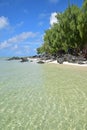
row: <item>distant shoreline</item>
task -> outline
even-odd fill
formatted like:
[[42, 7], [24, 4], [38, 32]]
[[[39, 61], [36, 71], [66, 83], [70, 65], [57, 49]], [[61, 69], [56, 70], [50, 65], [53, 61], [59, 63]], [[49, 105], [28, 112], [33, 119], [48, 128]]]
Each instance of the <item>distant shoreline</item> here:
[[36, 57], [33, 56], [31, 57], [12, 57], [7, 59], [7, 61], [15, 60], [19, 60], [21, 62], [33, 62], [41, 64], [49, 63], [48, 64], [52, 63], [53, 64], [57, 64], [70, 65], [76, 66], [87, 67], [87, 60], [84, 61], [80, 61], [80, 63], [76, 62], [63, 61], [62, 63], [58, 62], [57, 59], [50, 58], [46, 59], [44, 59], [48, 57], [44, 57], [34, 56]]
[[[29, 58], [28, 57], [29, 61], [39, 63], [37, 62], [41, 61], [46, 64], [47, 63], [48, 64], [52, 64], [50, 63], [55, 64], [56, 64], [60, 65], [58, 62], [56, 61], [58, 60], [42, 60], [39, 58]], [[87, 67], [87, 62], [86, 64], [84, 63], [85, 64], [72, 63], [67, 62], [63, 62], [63, 64], [60, 64], [63, 65], [69, 65], [76, 66]]]

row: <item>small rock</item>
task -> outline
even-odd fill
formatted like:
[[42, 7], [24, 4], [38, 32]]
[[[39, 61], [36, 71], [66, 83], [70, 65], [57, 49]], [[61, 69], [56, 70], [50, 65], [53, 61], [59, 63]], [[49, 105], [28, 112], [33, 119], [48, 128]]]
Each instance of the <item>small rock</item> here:
[[62, 57], [58, 58], [57, 57], [57, 61], [59, 64], [63, 64], [64, 60], [64, 58]]
[[28, 58], [26, 57], [22, 57], [21, 60], [21, 62], [28, 62]]
[[37, 63], [42, 64], [46, 63], [43, 61], [38, 61]]

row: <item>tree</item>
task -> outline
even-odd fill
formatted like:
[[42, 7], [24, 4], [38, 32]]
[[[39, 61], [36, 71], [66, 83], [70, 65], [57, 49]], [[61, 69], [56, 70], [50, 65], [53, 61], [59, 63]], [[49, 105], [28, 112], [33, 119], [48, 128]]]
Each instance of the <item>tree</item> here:
[[70, 5], [60, 17], [59, 23], [60, 25], [60, 31], [61, 29], [60, 33], [61, 37], [61, 42], [63, 42], [63, 43], [66, 47], [67, 48], [72, 47], [70, 48], [75, 48], [79, 45], [81, 37], [80, 39], [80, 36], [79, 31], [77, 27], [78, 25], [78, 20], [79, 8], [76, 6], [72, 5], [70, 8]]
[[84, 0], [80, 13], [78, 19], [78, 29], [80, 33], [81, 41], [80, 49], [81, 48], [82, 49], [87, 43], [87, 0]]
[[62, 13], [58, 13], [56, 17], [58, 22], [54, 24], [51, 28], [45, 31], [44, 39], [44, 43], [40, 49], [39, 47], [39, 52], [43, 52], [41, 51], [52, 54], [56, 54], [58, 51], [62, 49], [66, 51], [70, 48], [75, 48], [81, 50], [82, 50], [82, 49], [87, 43], [87, 35], [86, 37], [87, 33], [87, 0], [84, 0], [82, 7], [83, 8], [79, 8], [75, 5], [70, 6]]

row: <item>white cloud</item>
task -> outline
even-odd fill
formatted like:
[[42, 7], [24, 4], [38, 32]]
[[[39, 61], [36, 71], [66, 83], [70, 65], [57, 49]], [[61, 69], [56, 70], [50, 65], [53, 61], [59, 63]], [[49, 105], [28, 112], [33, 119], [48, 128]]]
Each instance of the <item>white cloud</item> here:
[[9, 24], [8, 18], [3, 16], [1, 16], [0, 19], [0, 29], [6, 28]]
[[13, 44], [14, 43], [19, 43], [24, 41], [28, 39], [29, 38], [34, 38], [37, 34], [38, 33], [28, 32], [24, 32], [20, 34], [5, 41], [0, 43], [0, 49], [6, 48]]
[[54, 23], [57, 23], [57, 18], [56, 17], [57, 13], [55, 12], [51, 14], [50, 19], [50, 23], [51, 27]]
[[52, 3], [56, 3], [60, 1], [59, 0], [48, 0]]

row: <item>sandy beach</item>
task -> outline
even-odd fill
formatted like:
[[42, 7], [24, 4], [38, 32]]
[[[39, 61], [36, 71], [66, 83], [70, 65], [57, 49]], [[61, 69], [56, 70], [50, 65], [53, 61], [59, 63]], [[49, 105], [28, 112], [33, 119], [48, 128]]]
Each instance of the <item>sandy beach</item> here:
[[[60, 64], [56, 61], [58, 60], [42, 60], [39, 58], [29, 58], [28, 60], [32, 62], [36, 62], [36, 63], [40, 61], [44, 61], [42, 62], [47, 63], [49, 64], [51, 63], [54, 64]], [[85, 64], [72, 63], [67, 62], [63, 62], [64, 65], [69, 65], [76, 66], [87, 67], [87, 61], [85, 62], [83, 63]]]
[[[69, 65], [80, 66], [84, 67], [85, 65], [87, 68], [87, 64], [81, 64], [75, 63], [63, 62], [64, 65]], [[48, 63], [60, 64], [56, 62], [58, 61], [57, 60], [53, 61]]]

